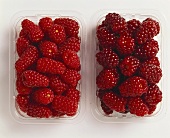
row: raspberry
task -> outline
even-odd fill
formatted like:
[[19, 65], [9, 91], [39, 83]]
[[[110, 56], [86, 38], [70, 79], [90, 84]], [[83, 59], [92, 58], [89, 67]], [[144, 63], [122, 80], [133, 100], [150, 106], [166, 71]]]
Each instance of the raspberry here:
[[116, 45], [116, 36], [112, 33], [105, 27], [102, 27], [98, 29], [97, 32], [96, 32], [99, 43], [102, 47], [103, 48], [110, 48], [114, 49]]
[[149, 110], [145, 103], [144, 103], [140, 97], [134, 97], [130, 98], [130, 99], [128, 103], [129, 110], [131, 114], [134, 114], [138, 116], [143, 116], [148, 114]]
[[57, 44], [60, 44], [65, 41], [66, 37], [65, 31], [63, 26], [59, 25], [56, 24], [55, 26], [54, 24], [48, 32], [50, 40]]
[[149, 115], [153, 113], [156, 109], [156, 105], [149, 105], [148, 107], [149, 109], [148, 115], [149, 113]]
[[144, 101], [150, 106], [156, 105], [160, 102], [162, 101], [162, 93], [157, 85], [150, 85], [148, 89], [148, 92], [145, 94], [143, 96]]
[[21, 111], [26, 112], [27, 112], [28, 107], [29, 97], [28, 95], [24, 95], [18, 94], [16, 98], [16, 101]]
[[18, 77], [20, 78], [17, 78], [16, 83], [16, 88], [19, 94], [26, 95], [26, 94], [30, 94], [32, 90], [32, 88], [25, 86], [23, 83], [22, 77]]
[[34, 95], [34, 99], [37, 103], [41, 104], [46, 105], [52, 102], [54, 97], [53, 91], [48, 88], [40, 88], [34, 92], [33, 97]]
[[118, 112], [125, 112], [125, 108], [127, 101], [125, 98], [117, 96], [117, 95], [112, 92], [108, 92], [104, 94], [102, 98], [102, 100], [106, 105], [107, 106], [112, 110], [114, 110]]
[[80, 91], [76, 90], [78, 89], [72, 88], [70, 88], [65, 92], [65, 96], [72, 100], [73, 101], [77, 102], [78, 103], [80, 99]]
[[48, 17], [43, 17], [45, 18], [41, 18], [39, 21], [39, 25], [41, 29], [44, 33], [46, 33], [50, 30], [53, 25], [53, 23], [52, 19]]
[[44, 57], [51, 58], [55, 58], [57, 54], [58, 51], [57, 46], [55, 43], [49, 41], [46, 41], [42, 42], [39, 46], [41, 52]]
[[54, 21], [55, 24], [58, 24], [63, 26], [65, 30], [67, 36], [70, 37], [78, 37], [79, 29], [79, 25], [77, 21], [73, 19], [67, 18], [56, 18]]
[[22, 37], [19, 37], [17, 40], [16, 44], [16, 48], [18, 56], [20, 57], [24, 51], [28, 48], [29, 44], [29, 41], [26, 39]]
[[80, 40], [79, 39], [74, 37], [71, 37], [67, 39], [59, 48], [60, 51], [63, 51], [68, 49], [69, 50], [77, 52], [80, 50]]
[[54, 92], [55, 94], [60, 95], [66, 90], [68, 86], [64, 83], [63, 83], [59, 77], [57, 76], [54, 76], [50, 77], [50, 87]]
[[112, 111], [108, 106], [106, 106], [104, 102], [101, 101], [101, 107], [103, 111], [106, 115], [112, 114], [113, 113], [113, 109]]
[[143, 64], [148, 64], [158, 66], [160, 66], [160, 63], [158, 57], [154, 57], [150, 59], [145, 61]]
[[66, 114], [55, 110], [52, 108], [51, 109], [52, 113], [52, 117], [61, 117], [65, 115]]
[[145, 93], [147, 92], [148, 88], [148, 86], [147, 81], [142, 78], [137, 76], [134, 76], [129, 78], [125, 81], [119, 86], [119, 90], [122, 96], [128, 97], [129, 96], [135, 97], [136, 96], [140, 96]]
[[139, 62], [140, 63], [138, 59], [132, 56], [127, 56], [129, 57], [125, 57], [120, 63], [119, 67], [121, 71], [122, 74], [126, 76], [132, 76], [137, 70], [139, 66]]
[[69, 85], [74, 86], [72, 87], [76, 87], [76, 86], [78, 82], [81, 78], [81, 75], [75, 70], [67, 69], [64, 74], [61, 75], [61, 77], [62, 81]]
[[134, 39], [130, 37], [126, 36], [128, 37], [121, 36], [118, 40], [118, 42], [117, 49], [120, 55], [123, 56], [131, 55], [133, 53], [135, 46]]
[[24, 39], [29, 40], [28, 31], [22, 28], [20, 32], [19, 33], [19, 37], [22, 38], [26, 38]]
[[114, 87], [117, 83], [119, 78], [119, 74], [118, 74], [116, 69], [109, 69], [111, 70], [107, 69], [103, 69], [99, 74], [96, 79], [96, 83], [98, 87], [98, 88], [103, 89], [110, 89]]
[[110, 13], [106, 15], [106, 22], [108, 26], [113, 30], [111, 31], [118, 33], [122, 30], [126, 29], [127, 27], [127, 25], [125, 19], [118, 14], [116, 13]]
[[52, 116], [52, 114], [51, 110], [47, 107], [42, 105], [30, 104], [29, 103], [28, 108], [27, 115], [31, 117], [42, 118], [50, 118], [48, 117]]
[[118, 66], [119, 62], [119, 58], [117, 54], [115, 53], [110, 49], [105, 49], [101, 51], [96, 54], [96, 57], [99, 64], [106, 68], [116, 68], [114, 67]]
[[139, 72], [140, 76], [147, 80], [149, 82], [147, 83], [155, 84], [159, 82], [162, 76], [162, 71], [160, 67], [158, 66], [157, 66], [150, 64], [142, 64], [140, 67]]
[[24, 71], [22, 75], [23, 83], [25, 86], [30, 87], [47, 87], [49, 84], [49, 79], [45, 76], [35, 71], [31, 70], [28, 70]]
[[39, 72], [43, 73], [58, 74], [63, 74], [65, 72], [66, 68], [64, 64], [58, 61], [52, 60], [54, 59], [47, 58], [43, 57], [45, 58], [39, 58], [37, 62], [37, 67], [36, 67]]
[[64, 51], [62, 54], [62, 58], [64, 63], [68, 68], [73, 69], [78, 69], [80, 66], [80, 60], [76, 52], [68, 50]]
[[23, 29], [27, 30], [31, 30], [35, 25], [33, 22], [27, 19], [24, 19], [21, 23]]
[[17, 60], [15, 64], [15, 68], [17, 72], [17, 73], [21, 73], [26, 70], [26, 69], [32, 65], [37, 61], [38, 57], [38, 52], [37, 48], [33, 46], [29, 46], [24, 52], [21, 57]]
[[127, 20], [127, 24], [128, 30], [132, 37], [133, 36], [134, 37], [138, 28], [140, 27], [141, 23], [139, 20], [133, 19], [128, 21]]
[[62, 113], [64, 113], [68, 115], [68, 116], [72, 116], [76, 114], [78, 107], [77, 103], [76, 103], [68, 98], [64, 96], [55, 96], [55, 97], [52, 103], [52, 107], [53, 109]]

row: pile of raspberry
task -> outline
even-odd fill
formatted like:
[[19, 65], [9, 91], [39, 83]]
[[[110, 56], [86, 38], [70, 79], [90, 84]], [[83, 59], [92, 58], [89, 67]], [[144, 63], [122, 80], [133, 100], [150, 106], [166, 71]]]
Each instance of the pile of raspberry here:
[[16, 77], [16, 89], [18, 93], [16, 97], [16, 105], [18, 109], [26, 114], [31, 117], [36, 118], [45, 118], [69, 116], [73, 116], [77, 113], [80, 97], [80, 91], [77, 89], [80, 78], [81, 80], [80, 69], [80, 60], [78, 54], [80, 48], [79, 25], [77, 21], [73, 19], [69, 18], [57, 18], [54, 20], [49, 17], [44, 17], [39, 20], [37, 24], [32, 21], [28, 19], [22, 20], [21, 24], [22, 28], [16, 41], [16, 51], [18, 55], [18, 59], [15, 63]]
[[152, 18], [148, 18], [142, 21], [142, 22], [136, 19], [132, 19], [127, 21], [120, 15], [116, 13], [108, 13], [105, 17], [101, 24], [97, 26], [96, 37], [97, 35], [97, 44], [99, 48], [99, 51], [96, 55], [96, 59], [99, 65], [103, 67], [101, 72], [97, 75], [96, 82], [98, 88], [97, 95], [100, 99], [101, 103], [101, 107], [103, 111], [106, 115], [112, 114], [114, 111], [122, 113], [127, 113], [129, 112], [137, 116], [144, 116], [152, 114], [156, 109], [158, 103], [162, 101], [162, 93], [160, 89], [157, 84], [158, 84], [162, 76], [162, 71], [160, 67], [160, 63], [157, 54], [159, 50], [159, 43], [153, 38], [160, 33], [160, 26], [158, 22]]

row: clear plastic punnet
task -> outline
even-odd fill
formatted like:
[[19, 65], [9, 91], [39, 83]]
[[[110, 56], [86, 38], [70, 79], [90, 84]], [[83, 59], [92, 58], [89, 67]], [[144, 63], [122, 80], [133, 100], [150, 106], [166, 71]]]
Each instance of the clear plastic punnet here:
[[[73, 11], [59, 11], [55, 10], [57, 11], [22, 11], [15, 14], [12, 18], [10, 22], [10, 30], [9, 47], [10, 51], [9, 56], [10, 62], [10, 67], [9, 72], [10, 76], [9, 80], [10, 84], [9, 87], [10, 87], [9, 91], [10, 95], [10, 111], [13, 118], [18, 122], [24, 124], [52, 124], [61, 123], [65, 124], [70, 123], [76, 123], [80, 122], [83, 118], [85, 114], [85, 108], [86, 102], [85, 104], [86, 94], [86, 73], [85, 75], [86, 69], [85, 57], [86, 51], [85, 43], [86, 41], [86, 28], [84, 20], [81, 14], [77, 12]], [[21, 23], [24, 19], [28, 19], [32, 21], [37, 24], [38, 24], [39, 20], [44, 17], [49, 17], [53, 19], [53, 20], [60, 17], [73, 19], [78, 22], [80, 28], [79, 29], [79, 33], [78, 35], [81, 39], [80, 50], [78, 53], [79, 59], [80, 57], [81, 71], [80, 69], [81, 78], [77, 85], [76, 89], [80, 91], [80, 100], [78, 105], [78, 109], [77, 113], [73, 116], [52, 117], [48, 118], [36, 118], [30, 117], [25, 113], [20, 110], [15, 100], [17, 95], [16, 84], [16, 77], [17, 79], [15, 68], [15, 63], [18, 58], [19, 58], [16, 51], [16, 41], [19, 36], [19, 32], [21, 31]]]
[[[166, 108], [166, 90], [164, 86], [166, 86], [165, 74], [164, 67], [165, 67], [164, 62], [165, 56], [164, 52], [165, 52], [164, 46], [166, 45], [166, 40], [165, 42], [164, 36], [166, 36], [166, 23], [164, 17], [159, 11], [149, 10], [120, 10], [113, 9], [111, 10], [102, 10], [97, 12], [92, 18], [92, 22], [91, 43], [91, 56], [92, 62], [91, 60], [92, 72], [92, 86], [91, 91], [92, 89], [91, 95], [92, 93], [91, 99], [92, 103], [91, 108], [94, 118], [101, 122], [106, 123], [118, 123], [139, 122], [149, 122], [156, 119], [157, 120], [161, 119], [165, 114]], [[160, 26], [160, 33], [156, 36], [153, 38], [158, 41], [159, 47], [159, 51], [157, 55], [158, 59], [159, 58], [163, 76], [162, 76], [161, 80], [158, 84], [159, 87], [162, 92], [162, 100], [163, 101], [158, 104], [156, 109], [153, 114], [149, 115], [145, 115], [144, 117], [139, 117], [129, 113], [120, 113], [113, 110], [113, 113], [108, 115], [105, 114], [101, 107], [101, 102], [97, 95], [97, 93], [99, 89], [96, 84], [96, 78], [99, 73], [102, 69], [103, 68], [96, 60], [96, 53], [100, 52], [98, 40], [96, 34], [96, 29], [99, 24], [100, 26], [102, 22], [105, 18], [105, 16], [109, 13], [117, 13], [124, 17], [126, 21], [133, 19], [136, 19], [142, 22], [144, 20], [147, 18], [151, 18], [159, 22]]]

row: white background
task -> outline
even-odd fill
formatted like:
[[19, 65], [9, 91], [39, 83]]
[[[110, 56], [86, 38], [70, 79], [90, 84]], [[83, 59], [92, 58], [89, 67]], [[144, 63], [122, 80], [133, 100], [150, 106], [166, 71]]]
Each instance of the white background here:
[[[157, 10], [163, 14], [166, 20], [167, 27], [165, 32], [162, 33], [166, 35], [164, 38], [167, 43], [163, 47], [165, 54], [164, 58], [166, 58], [165, 62], [164, 71], [164, 76], [166, 76], [166, 82], [170, 82], [168, 76], [170, 76], [169, 71], [170, 71], [168, 59], [169, 59], [168, 52], [170, 45], [169, 37], [170, 27], [169, 23], [170, 23], [170, 0], [141, 0], [143, 1], [135, 0], [0, 0], [0, 94], [0, 138], [38, 138], [36, 137], [45, 138], [52, 138], [56, 137], [65, 138], [89, 138], [93, 137], [98, 138], [105, 138], [103, 137], [112, 138], [162, 138], [160, 137], [169, 138], [170, 136], [170, 103], [168, 99], [170, 89], [169, 85], [165, 86], [167, 111], [160, 120], [152, 122], [147, 123], [146, 121], [143, 123], [139, 122], [131, 123], [127, 123], [105, 124], [97, 121], [92, 115], [90, 109], [90, 105], [91, 101], [87, 98], [87, 105], [85, 117], [80, 123], [76, 124], [35, 125], [23, 125], [16, 122], [11, 118], [9, 111], [9, 87], [8, 80], [9, 76], [8, 69], [9, 60], [8, 55], [9, 51], [8, 47], [9, 41], [9, 37], [10, 19], [16, 12], [24, 10], [75, 10], [81, 12], [86, 22], [87, 26], [87, 33], [91, 32], [90, 28], [91, 22], [90, 18], [97, 11], [101, 9], [142, 9], [146, 9]], [[93, 93], [88, 87], [87, 89], [88, 94]]]

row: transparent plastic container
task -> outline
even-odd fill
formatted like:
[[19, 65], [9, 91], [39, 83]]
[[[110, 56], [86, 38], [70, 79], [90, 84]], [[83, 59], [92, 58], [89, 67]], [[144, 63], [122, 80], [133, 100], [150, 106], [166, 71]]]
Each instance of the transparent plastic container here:
[[[93, 60], [91, 64], [92, 68], [92, 75], [93, 73], [92, 80], [92, 92], [93, 94], [91, 98], [92, 103], [91, 110], [94, 117], [96, 119], [101, 122], [106, 123], [117, 123], [138, 122], [148, 122], [151, 120], [158, 119], [162, 118], [165, 114], [166, 108], [166, 90], [164, 86], [166, 86], [165, 83], [165, 77], [166, 77], [164, 69], [165, 65], [164, 64], [164, 46], [166, 43], [165, 39], [164, 41], [164, 36], [166, 36], [166, 23], [163, 15], [158, 12], [159, 11], [148, 10], [144, 10], [140, 11], [136, 10], [135, 11], [131, 10], [115, 10], [111, 9], [113, 10], [102, 10], [97, 12], [92, 18], [92, 22], [91, 43], [91, 50], [92, 60]], [[126, 113], [119, 113], [115, 111], [113, 111], [113, 113], [109, 115], [105, 115], [105, 114], [102, 110], [100, 104], [101, 104], [100, 100], [97, 96], [97, 91], [98, 89], [96, 83], [96, 78], [99, 73], [102, 69], [102, 66], [97, 63], [96, 58], [96, 53], [99, 52], [98, 41], [96, 35], [96, 27], [101, 24], [105, 17], [108, 13], [117, 13], [119, 14], [127, 20], [125, 21], [127, 21], [131, 19], [137, 19], [141, 21], [149, 17], [154, 19], [158, 21], [160, 24], [160, 33], [156, 36], [153, 38], [158, 41], [159, 47], [159, 51], [157, 55], [160, 61], [163, 76], [160, 81], [158, 85], [163, 94], [162, 96], [163, 96], [162, 102], [157, 105], [157, 109], [156, 110], [153, 114], [146, 116], [142, 117], [138, 117], [129, 113], [125, 114]]]
[[[86, 89], [86, 77], [85, 73], [86, 69], [85, 57], [86, 51], [85, 45], [86, 37], [86, 28], [85, 23], [80, 13], [72, 11], [23, 11], [16, 13], [11, 20], [10, 25], [10, 34], [9, 47], [10, 51], [9, 56], [10, 62], [10, 71], [9, 69], [10, 78], [9, 82], [10, 82], [9, 86], [10, 88], [10, 111], [12, 116], [17, 122], [25, 124], [43, 124], [70, 123], [77, 123], [82, 120], [85, 114], [85, 109]], [[16, 95], [17, 97], [17, 92], [15, 83], [16, 83], [15, 63], [18, 58], [18, 57], [15, 44], [17, 39], [19, 35], [19, 31], [21, 30], [21, 24], [22, 20], [27, 18], [27, 19], [31, 20], [35, 23], [38, 23], [39, 19], [44, 17], [50, 17], [53, 19], [60, 17], [67, 17], [71, 19], [73, 19], [77, 21], [80, 27], [79, 32], [79, 36], [81, 39], [81, 45], [80, 50], [78, 54], [80, 58], [81, 68], [80, 75], [81, 73], [81, 79], [78, 84], [77, 88], [81, 93], [81, 95], [77, 113], [73, 117], [65, 116], [58, 118], [33, 118], [28, 116], [20, 110], [18, 106], [15, 101]]]

